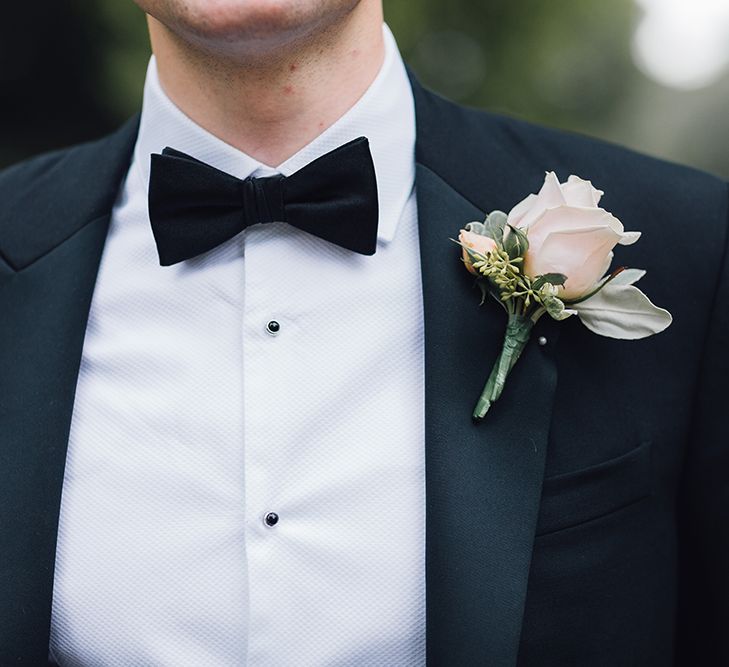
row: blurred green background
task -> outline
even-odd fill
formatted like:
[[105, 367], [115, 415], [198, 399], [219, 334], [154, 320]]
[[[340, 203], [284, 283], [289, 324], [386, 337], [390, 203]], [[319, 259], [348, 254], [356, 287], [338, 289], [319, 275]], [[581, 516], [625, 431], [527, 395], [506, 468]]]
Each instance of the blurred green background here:
[[[633, 40], [649, 0], [385, 0], [386, 17], [406, 60], [427, 85], [455, 100], [546, 124], [608, 139], [655, 155], [696, 166], [729, 179], [729, 73], [726, 67], [706, 81], [680, 89], [665, 81], [659, 83], [635, 63]], [[4, 8], [0, 31], [0, 167], [33, 154], [100, 136], [118, 125], [138, 109], [149, 50], [144, 17], [131, 0], [56, 0], [43, 2], [13, 3]], [[696, 29], [695, 44], [708, 43], [693, 25], [690, 14], [673, 17]], [[657, 33], [658, 44], [669, 55], [678, 53]], [[717, 23], [717, 17], [704, 18], [707, 29]], [[729, 15], [727, 11], [727, 56], [729, 61]], [[665, 3], [676, 5], [682, 0], [655, 0]]]

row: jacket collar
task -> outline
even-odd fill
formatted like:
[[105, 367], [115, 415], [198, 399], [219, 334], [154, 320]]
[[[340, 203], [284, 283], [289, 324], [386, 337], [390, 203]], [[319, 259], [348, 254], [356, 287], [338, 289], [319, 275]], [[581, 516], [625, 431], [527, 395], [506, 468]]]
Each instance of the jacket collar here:
[[[478, 307], [478, 298], [450, 240], [462, 225], [496, 208], [507, 209], [533, 185], [535, 166], [519, 160], [502, 122], [464, 110], [427, 92], [413, 79], [417, 122], [416, 173], [424, 299], [426, 359], [426, 545], [427, 658], [429, 666], [481, 664], [512, 665], [516, 663], [556, 380], [553, 356], [557, 330], [546, 319], [540, 321], [498, 404], [479, 426], [470, 423], [470, 411], [500, 347], [505, 321], [497, 306]], [[129, 162], [137, 131], [136, 118], [111, 137], [11, 170], [0, 182], [0, 192], [35, 187], [40, 196], [13, 198], [0, 219], [3, 245], [0, 250], [0, 310], [13, 315], [0, 332], [0, 417], [3, 423], [0, 474], [0, 528], [5, 534], [0, 565], [0, 619], [0, 663], [45, 664], [48, 643], [57, 527], [68, 435], [88, 313], [112, 207]], [[550, 342], [541, 347], [534, 344], [539, 335]]]

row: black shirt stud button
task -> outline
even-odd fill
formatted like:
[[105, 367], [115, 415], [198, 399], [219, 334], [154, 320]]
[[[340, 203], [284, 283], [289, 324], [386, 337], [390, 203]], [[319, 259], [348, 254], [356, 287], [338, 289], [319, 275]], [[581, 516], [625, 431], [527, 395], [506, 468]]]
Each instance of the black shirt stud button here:
[[269, 334], [273, 336], [277, 335], [280, 331], [281, 327], [279, 322], [275, 320], [270, 320], [266, 326], [266, 330]]
[[279, 515], [273, 512], [270, 512], [265, 515], [264, 519], [264, 523], [269, 527], [273, 527], [277, 524], [279, 520]]

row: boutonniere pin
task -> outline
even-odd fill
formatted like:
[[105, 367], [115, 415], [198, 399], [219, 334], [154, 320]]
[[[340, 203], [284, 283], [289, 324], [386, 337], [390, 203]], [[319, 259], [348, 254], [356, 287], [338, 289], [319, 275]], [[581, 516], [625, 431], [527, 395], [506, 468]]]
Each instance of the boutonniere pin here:
[[598, 206], [603, 193], [594, 188], [590, 182], [573, 175], [562, 185], [553, 172], [548, 172], [539, 195], [531, 194], [507, 214], [500, 211], [491, 212], [484, 222], [470, 222], [460, 233], [458, 242], [463, 250], [462, 258], [466, 269], [476, 277], [483, 303], [490, 295], [506, 309], [508, 319], [503, 346], [473, 413], [474, 420], [481, 420], [503, 391], [508, 376], [526, 345], [535, 324], [545, 314], [558, 321], [576, 315], [587, 328], [600, 335], [621, 339], [639, 339], [661, 332], [670, 325], [672, 318], [669, 312], [656, 306], [634, 284], [646, 274], [643, 270], [622, 267], [608, 274], [615, 245], [631, 245], [639, 239], [641, 232], [626, 232], [618, 219]]

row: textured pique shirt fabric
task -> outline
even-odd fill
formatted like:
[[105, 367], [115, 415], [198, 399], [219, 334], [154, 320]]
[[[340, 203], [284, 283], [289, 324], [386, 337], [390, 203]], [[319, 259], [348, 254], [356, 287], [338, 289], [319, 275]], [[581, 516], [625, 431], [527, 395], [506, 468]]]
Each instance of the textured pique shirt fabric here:
[[[132, 163], [115, 206], [91, 307], [75, 401], [64, 482], [55, 571], [51, 640], [51, 656], [60, 666], [368, 666], [425, 664], [423, 317], [414, 181], [415, 118], [411, 87], [393, 37], [385, 25], [386, 57], [378, 76], [360, 100], [339, 121], [279, 167], [270, 169], [216, 138], [187, 118], [163, 93], [152, 58], [146, 79], [140, 130]], [[280, 222], [256, 225], [208, 253], [170, 267], [160, 267], [149, 222], [147, 200], [150, 155], [169, 145], [238, 177], [290, 174], [319, 156], [363, 134], [369, 138], [378, 180], [380, 210], [376, 255], [360, 256]], [[272, 511], [280, 518], [272, 527], [263, 518]], [[275, 336], [266, 329], [272, 319], [281, 325]]]

